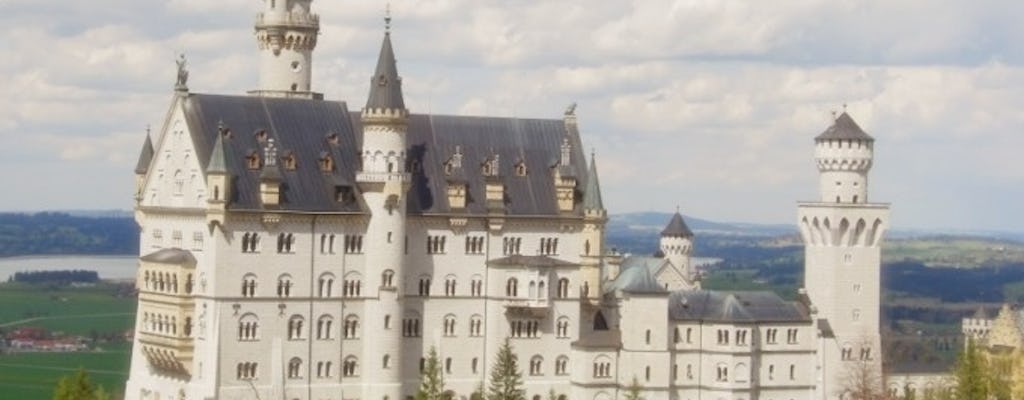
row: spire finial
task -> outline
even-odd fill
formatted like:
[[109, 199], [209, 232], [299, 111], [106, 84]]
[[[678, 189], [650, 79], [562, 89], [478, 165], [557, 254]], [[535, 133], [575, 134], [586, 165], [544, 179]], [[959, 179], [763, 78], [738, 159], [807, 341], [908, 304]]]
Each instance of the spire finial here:
[[386, 34], [389, 34], [391, 30], [391, 23], [392, 19], [391, 12], [391, 7], [390, 2], [386, 4], [385, 22]]
[[151, 125], [149, 124], [147, 124], [146, 129], [146, 134], [148, 138], [151, 134]]
[[843, 112], [846, 113], [847, 109], [847, 103], [844, 102], [842, 106], [843, 108]]

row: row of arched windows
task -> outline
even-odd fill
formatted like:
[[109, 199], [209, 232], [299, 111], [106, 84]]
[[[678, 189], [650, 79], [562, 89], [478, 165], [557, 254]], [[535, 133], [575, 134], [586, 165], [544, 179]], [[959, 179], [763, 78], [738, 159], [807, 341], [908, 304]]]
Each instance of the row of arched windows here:
[[558, 255], [558, 238], [541, 238], [539, 245], [539, 254], [544, 255]]
[[[144, 273], [143, 284], [145, 289], [153, 291], [171, 294], [179, 294], [179, 276], [175, 273], [152, 271], [146, 270]], [[192, 274], [186, 274], [183, 290], [185, 294], [191, 294], [193, 287], [193, 279]]]
[[482, 254], [484, 251], [484, 236], [467, 236], [465, 239], [465, 254]]
[[521, 246], [522, 238], [514, 237], [507, 237], [503, 239], [503, 255], [517, 255], [521, 253]]

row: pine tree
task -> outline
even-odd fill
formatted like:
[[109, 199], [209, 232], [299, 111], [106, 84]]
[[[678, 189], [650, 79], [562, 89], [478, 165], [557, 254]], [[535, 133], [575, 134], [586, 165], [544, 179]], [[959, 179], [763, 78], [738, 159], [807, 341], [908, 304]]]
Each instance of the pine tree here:
[[432, 346], [426, 359], [424, 369], [421, 374], [421, 384], [415, 396], [415, 400], [440, 400], [445, 399], [445, 385], [437, 353], [435, 348]]
[[641, 396], [641, 388], [639, 384], [638, 379], [634, 375], [632, 382], [626, 391], [624, 400], [644, 400]]
[[521, 374], [518, 369], [516, 357], [513, 353], [508, 338], [506, 338], [504, 343], [499, 350], [496, 360], [491, 372], [489, 389], [487, 399], [490, 400], [525, 400], [525, 395], [524, 391], [521, 387], [523, 383]]
[[97, 388], [91, 381], [85, 370], [80, 368], [74, 374], [65, 376], [61, 378], [54, 392], [53, 400], [94, 400], [96, 397]]
[[988, 384], [988, 380], [986, 376], [986, 363], [972, 340], [968, 340], [967, 346], [958, 358], [954, 373], [956, 381], [955, 394], [955, 398], [959, 400], [987, 400], [989, 397]]

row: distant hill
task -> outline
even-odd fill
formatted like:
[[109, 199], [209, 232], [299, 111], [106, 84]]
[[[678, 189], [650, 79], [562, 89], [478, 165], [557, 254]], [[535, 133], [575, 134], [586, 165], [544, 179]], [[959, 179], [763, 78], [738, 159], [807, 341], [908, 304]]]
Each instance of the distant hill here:
[[[789, 235], [797, 233], [795, 226], [791, 225], [716, 222], [684, 215], [685, 223], [696, 233], [707, 233], [719, 235], [758, 236], [772, 236]], [[611, 215], [609, 221], [609, 228], [616, 230], [627, 230], [659, 233], [666, 225], [671, 218], [673, 214], [660, 212], [638, 212]]]
[[35, 255], [65, 255], [69, 254], [94, 255], [121, 255], [138, 254], [138, 228], [132, 218], [123, 216], [105, 217], [92, 217], [74, 216], [67, 213], [43, 212], [33, 214], [11, 213], [0, 214], [0, 257]]

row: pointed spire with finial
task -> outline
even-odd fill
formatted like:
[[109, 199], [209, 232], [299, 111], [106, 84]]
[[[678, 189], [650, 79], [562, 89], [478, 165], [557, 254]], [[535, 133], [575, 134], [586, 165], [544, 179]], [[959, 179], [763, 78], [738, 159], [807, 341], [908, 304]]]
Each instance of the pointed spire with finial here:
[[155, 151], [151, 140], [150, 129], [147, 125], [146, 137], [142, 148], [140, 154], [135, 171], [136, 175], [146, 175], [153, 158]]
[[661, 237], [694, 237], [693, 233], [684, 221], [684, 220], [678, 209], [666, 227], [661, 233]]
[[863, 130], [852, 118], [846, 111], [846, 104], [843, 105], [844, 111], [836, 118], [833, 111], [834, 120], [833, 124], [825, 131], [815, 138], [816, 141], [829, 140], [855, 140], [874, 141], [874, 139]]
[[374, 75], [371, 81], [371, 86], [365, 110], [406, 110], [401, 86], [401, 79], [397, 70], [397, 65], [391, 41], [391, 14], [389, 5], [385, 20], [385, 33]]
[[583, 206], [584, 210], [604, 210], [603, 202], [600, 191], [600, 187], [597, 168], [596, 165], [596, 156], [594, 151], [592, 149], [590, 166], [587, 178], [583, 201]]
[[206, 170], [208, 174], [227, 174], [227, 155], [225, 151], [225, 147], [223, 141], [225, 136], [223, 133], [219, 133], [215, 142]]

